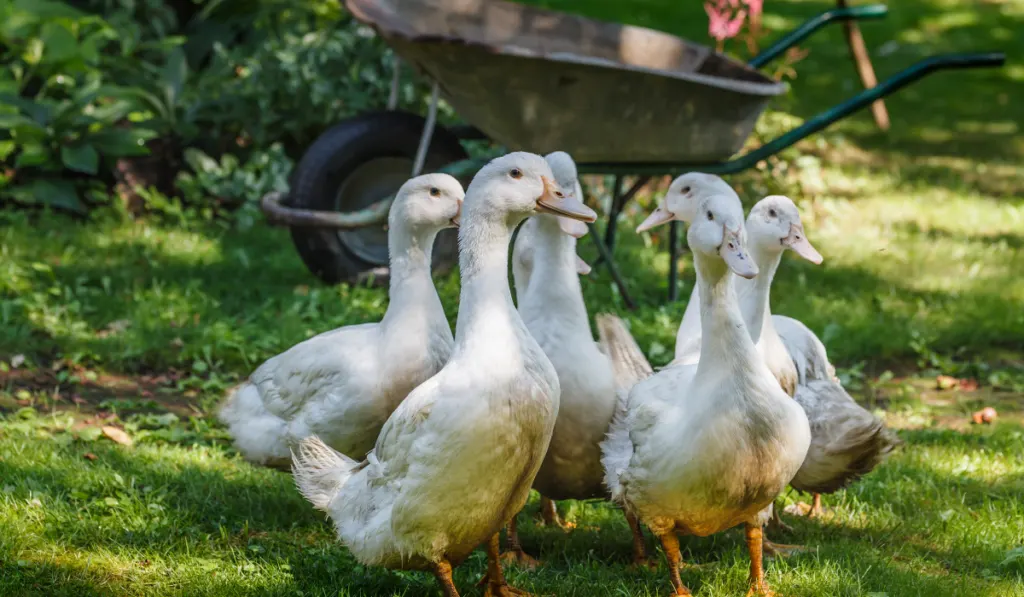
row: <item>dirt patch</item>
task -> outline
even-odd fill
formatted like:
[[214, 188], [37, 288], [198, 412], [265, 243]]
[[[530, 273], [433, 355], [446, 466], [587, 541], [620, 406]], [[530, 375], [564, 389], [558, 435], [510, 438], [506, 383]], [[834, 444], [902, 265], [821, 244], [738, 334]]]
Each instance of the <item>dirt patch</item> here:
[[912, 377], [892, 380], [883, 387], [875, 389], [876, 396], [890, 406], [886, 418], [887, 424], [896, 428], [915, 429], [938, 427], [964, 432], [976, 425], [972, 420], [972, 414], [986, 407], [993, 407], [998, 414], [996, 422], [1007, 422], [1024, 426], [1024, 393], [994, 389], [989, 386], [973, 387], [969, 384], [965, 384], [969, 389], [954, 387], [941, 389], [935, 379], [929, 378]]
[[74, 411], [86, 414], [103, 415], [112, 410], [124, 412], [163, 411], [172, 412], [180, 416], [203, 415], [197, 400], [198, 393], [193, 390], [183, 390], [178, 386], [183, 374], [176, 371], [155, 374], [127, 375], [81, 370], [62, 375], [59, 371], [37, 369], [16, 369], [0, 373], [0, 410], [30, 407], [47, 411]]

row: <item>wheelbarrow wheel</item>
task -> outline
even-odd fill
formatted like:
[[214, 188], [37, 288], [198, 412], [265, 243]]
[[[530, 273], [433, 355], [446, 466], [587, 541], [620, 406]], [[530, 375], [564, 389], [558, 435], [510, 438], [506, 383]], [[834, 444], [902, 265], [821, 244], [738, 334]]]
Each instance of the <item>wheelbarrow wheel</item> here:
[[[293, 172], [289, 204], [293, 207], [312, 210], [348, 212], [360, 210], [394, 193], [409, 179], [425, 120], [417, 115], [400, 112], [377, 112], [360, 115], [337, 124], [321, 135], [306, 152]], [[291, 233], [294, 245], [307, 268], [320, 279], [330, 284], [359, 281], [371, 274], [378, 280], [387, 280], [388, 252], [386, 227], [380, 225], [352, 230], [338, 230], [321, 228], [293, 227]], [[427, 172], [469, 157], [456, 137], [441, 127], [436, 125], [422, 171]], [[433, 271], [445, 271], [457, 262], [457, 234], [453, 228], [439, 234], [433, 250]]]

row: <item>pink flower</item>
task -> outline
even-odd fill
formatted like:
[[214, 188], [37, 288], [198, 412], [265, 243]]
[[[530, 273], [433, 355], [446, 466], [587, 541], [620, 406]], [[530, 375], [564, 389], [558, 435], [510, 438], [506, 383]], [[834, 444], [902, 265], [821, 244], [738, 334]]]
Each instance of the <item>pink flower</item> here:
[[706, 2], [704, 6], [709, 18], [709, 35], [716, 40], [721, 41], [735, 37], [739, 32], [745, 20], [747, 14], [745, 10], [740, 10], [732, 16], [725, 6], [726, 2], [732, 2], [732, 0], [718, 0], [717, 5], [712, 5], [711, 2]]
[[756, 19], [762, 12], [763, 8], [763, 0], [742, 0], [749, 10], [750, 15], [752, 19]]

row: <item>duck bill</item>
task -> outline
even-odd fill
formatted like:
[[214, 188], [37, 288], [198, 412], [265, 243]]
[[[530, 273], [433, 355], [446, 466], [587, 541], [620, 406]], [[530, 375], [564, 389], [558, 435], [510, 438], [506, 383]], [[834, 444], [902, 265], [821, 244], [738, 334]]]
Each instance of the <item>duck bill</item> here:
[[719, 251], [720, 255], [731, 270], [737, 275], [749, 279], [754, 278], [758, 273], [758, 268], [749, 254], [746, 249], [745, 244], [742, 240], [739, 231], [730, 231], [726, 229], [724, 232], [723, 242]]
[[636, 228], [636, 232], [640, 233], [651, 229], [669, 222], [675, 219], [675, 215], [671, 212], [659, 206]]
[[800, 256], [808, 261], [817, 265], [823, 261], [823, 257], [812, 245], [806, 237], [801, 226], [791, 225], [790, 234], [782, 240], [782, 244], [792, 250]]
[[462, 211], [463, 201], [458, 199], [458, 206], [456, 215], [450, 219], [451, 224], [456, 228], [460, 227], [461, 209]]
[[587, 234], [589, 229], [586, 224], [578, 220], [571, 219], [564, 217], [558, 217], [557, 219], [559, 227], [563, 232], [576, 239], [581, 238]]
[[597, 217], [596, 212], [583, 204], [574, 196], [563, 193], [555, 182], [546, 177], [542, 177], [545, 192], [537, 199], [536, 208], [538, 212], [551, 214], [585, 222], [595, 222]]
[[576, 270], [579, 275], [588, 275], [592, 271], [590, 266], [583, 259], [576, 255]]

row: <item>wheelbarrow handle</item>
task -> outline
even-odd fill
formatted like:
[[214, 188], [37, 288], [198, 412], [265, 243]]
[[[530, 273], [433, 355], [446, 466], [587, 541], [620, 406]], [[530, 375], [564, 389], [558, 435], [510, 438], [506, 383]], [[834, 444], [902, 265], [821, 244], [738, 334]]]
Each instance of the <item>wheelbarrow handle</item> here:
[[883, 18], [888, 13], [888, 6], [881, 4], [856, 6], [832, 9], [821, 13], [809, 19], [751, 59], [748, 63], [752, 68], [760, 68], [803, 40], [822, 27], [830, 23], [861, 19]]
[[920, 79], [934, 72], [947, 69], [981, 68], [1002, 66], [1005, 62], [1005, 54], [1001, 52], [986, 52], [980, 53], [948, 54], [929, 57], [919, 61], [880, 83], [875, 87], [866, 89], [849, 99], [807, 120], [801, 125], [774, 139], [755, 150], [720, 165], [725, 171], [736, 172], [754, 165], [759, 161], [777, 153], [882, 98], [887, 96]]
[[758, 162], [782, 151], [805, 138], [822, 130], [879, 99], [890, 95], [910, 84], [934, 72], [949, 69], [979, 68], [1002, 66], [1005, 62], [1005, 54], [997, 52], [938, 55], [926, 58], [908, 67], [872, 88], [866, 89], [847, 100], [806, 120], [803, 124], [775, 138], [756, 149], [725, 162], [705, 164], [639, 163], [622, 164], [610, 163], [577, 163], [579, 173], [617, 173], [622, 172], [640, 175], [676, 175], [694, 171], [698, 171], [722, 175], [740, 172], [754, 166]]
[[285, 194], [277, 191], [266, 194], [261, 200], [260, 206], [269, 223], [294, 227], [353, 229], [386, 224], [393, 197], [389, 197], [376, 202], [359, 211], [345, 213], [309, 210], [289, 207], [283, 204]]

